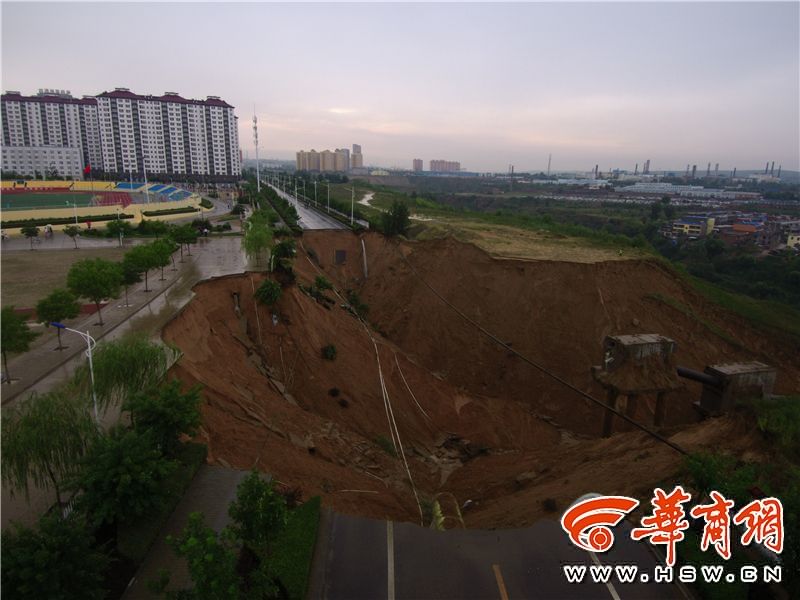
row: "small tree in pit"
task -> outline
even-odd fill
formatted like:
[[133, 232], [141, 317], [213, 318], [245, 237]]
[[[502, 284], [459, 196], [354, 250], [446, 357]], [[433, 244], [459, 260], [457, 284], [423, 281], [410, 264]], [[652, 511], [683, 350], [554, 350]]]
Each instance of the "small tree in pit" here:
[[256, 299], [261, 303], [270, 306], [274, 305], [280, 298], [282, 292], [281, 287], [277, 282], [270, 280], [266, 280], [260, 285], [255, 294]]

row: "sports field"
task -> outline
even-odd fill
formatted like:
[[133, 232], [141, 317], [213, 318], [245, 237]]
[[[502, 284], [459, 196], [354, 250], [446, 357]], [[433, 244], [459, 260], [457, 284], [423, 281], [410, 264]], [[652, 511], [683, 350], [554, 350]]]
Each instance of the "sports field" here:
[[81, 207], [92, 205], [93, 194], [89, 193], [63, 193], [51, 192], [49, 193], [29, 193], [3, 194], [2, 199], [2, 210], [21, 210], [45, 208], [61, 208], [70, 207], [74, 204]]

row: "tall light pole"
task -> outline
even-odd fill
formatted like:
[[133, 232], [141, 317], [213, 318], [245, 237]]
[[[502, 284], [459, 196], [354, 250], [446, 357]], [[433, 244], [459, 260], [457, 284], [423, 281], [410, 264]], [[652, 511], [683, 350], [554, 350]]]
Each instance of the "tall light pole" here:
[[90, 376], [93, 403], [95, 419], [96, 423], [99, 424], [99, 417], [97, 400], [95, 388], [95, 382], [93, 368], [93, 360], [92, 355], [96, 342], [89, 332], [84, 333], [80, 331], [67, 327], [59, 322], [50, 322], [49, 324], [59, 329], [75, 333], [81, 336], [87, 344], [87, 349], [85, 352], [89, 362]]
[[259, 154], [258, 134], [257, 123], [257, 117], [255, 111], [255, 107], [254, 105], [253, 126], [253, 135], [255, 148], [256, 162], [256, 171], [257, 187], [257, 191], [259, 194], [261, 190], [260, 185], [260, 177]]

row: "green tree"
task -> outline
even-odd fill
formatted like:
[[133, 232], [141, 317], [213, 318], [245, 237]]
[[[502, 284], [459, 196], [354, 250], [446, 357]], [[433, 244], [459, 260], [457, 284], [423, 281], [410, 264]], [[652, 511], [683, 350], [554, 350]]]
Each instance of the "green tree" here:
[[118, 219], [109, 221], [106, 225], [107, 236], [119, 239], [119, 246], [122, 248], [123, 238], [130, 236], [133, 231], [133, 228], [129, 222], [118, 218]]
[[662, 205], [660, 202], [653, 202], [651, 205], [651, 216], [650, 214], [652, 220], [657, 220], [661, 217]]
[[197, 242], [198, 234], [197, 230], [190, 225], [182, 225], [174, 228], [171, 232], [171, 236], [174, 241], [179, 244], [181, 256], [181, 262], [183, 262], [183, 245], [186, 245], [188, 255], [191, 255], [190, 249], [190, 245]]
[[[178, 538], [168, 537], [168, 542], [178, 555], [186, 559], [190, 576], [194, 585], [194, 590], [184, 592], [184, 597], [202, 600], [236, 600], [242, 597], [240, 590], [240, 579], [237, 572], [237, 555], [235, 542], [227, 529], [220, 536], [212, 529], [205, 525], [202, 513], [194, 512], [189, 515], [188, 524]], [[253, 598], [262, 597], [254, 594]]]
[[316, 276], [314, 283], [314, 287], [321, 292], [332, 289], [332, 285], [329, 280], [327, 280], [324, 276], [318, 275], [320, 276]]
[[78, 249], [77, 238], [80, 236], [81, 228], [75, 225], [70, 225], [65, 227], [63, 231], [67, 236], [71, 238], [75, 246], [75, 249]]
[[81, 464], [81, 469], [74, 486], [84, 492], [78, 499], [95, 525], [130, 522], [162, 506], [167, 493], [166, 482], [177, 466], [174, 462], [165, 458], [157, 448], [151, 434], [116, 426], [105, 435], [98, 438], [86, 454]]
[[410, 225], [409, 214], [409, 209], [405, 202], [395, 200], [387, 212], [382, 214], [382, 227], [384, 234], [388, 236], [405, 235]]
[[120, 263], [120, 267], [122, 272], [122, 284], [124, 288], [125, 300], [125, 305], [126, 307], [130, 306], [128, 299], [128, 295], [129, 287], [142, 281], [141, 272], [137, 264], [126, 255]]
[[158, 445], [166, 455], [174, 455], [179, 443], [179, 439], [182, 434], [194, 436], [201, 422], [200, 404], [201, 400], [200, 387], [195, 387], [182, 394], [180, 381], [174, 380], [159, 388], [137, 393], [130, 397], [122, 409], [130, 412], [132, 423], [135, 429], [144, 432], [150, 432]]
[[86, 403], [77, 400], [76, 396], [60, 390], [41, 395], [33, 394], [26, 400], [3, 410], [2, 427], [2, 479], [13, 490], [23, 490], [27, 499], [29, 492], [29, 483], [40, 489], [52, 487], [58, 503], [62, 505], [62, 483], [76, 474], [80, 460], [96, 435], [96, 427], [88, 413]]
[[67, 288], [80, 297], [84, 297], [95, 303], [100, 320], [100, 325], [103, 325], [100, 302], [106, 299], [118, 297], [122, 281], [122, 272], [119, 264], [104, 259], [99, 258], [82, 260], [73, 264], [67, 275]]
[[274, 488], [271, 480], [266, 479], [254, 470], [240, 484], [237, 489], [237, 497], [231, 504], [228, 511], [232, 521], [231, 528], [235, 535], [263, 562], [273, 550], [274, 541], [285, 525], [288, 516], [285, 499]]
[[164, 273], [164, 267], [170, 264], [172, 255], [176, 249], [174, 245], [170, 240], [163, 239], [152, 242], [150, 245], [153, 255], [153, 261], [156, 267], [160, 268], [161, 272], [161, 281], [165, 280]]
[[154, 248], [151, 244], [136, 245], [125, 254], [124, 261], [128, 262], [128, 268], [135, 270], [139, 273], [144, 275], [145, 283], [145, 292], [149, 292], [148, 274], [150, 270], [155, 268], [160, 264], [160, 259]]
[[[56, 288], [49, 295], [38, 302], [36, 306], [36, 313], [39, 320], [47, 326], [52, 322], [59, 322], [77, 317], [80, 312], [80, 306], [75, 295], [71, 292], [64, 289]], [[58, 342], [58, 349], [63, 350], [61, 338], [61, 328], [56, 327]]]
[[0, 330], [2, 354], [5, 373], [5, 381], [11, 383], [11, 377], [9, 373], [7, 361], [8, 353], [18, 353], [25, 352], [29, 349], [30, 343], [38, 334], [31, 331], [28, 327], [25, 317], [16, 313], [13, 306], [7, 306], [2, 308]]
[[713, 238], [706, 238], [704, 242], [705, 251], [707, 256], [709, 260], [713, 260], [725, 252], [725, 245], [720, 239], [711, 237]]
[[[133, 334], [117, 340], [99, 343], [93, 354], [95, 389], [98, 401], [105, 407], [113, 403], [124, 404], [133, 394], [154, 387], [166, 373], [168, 362], [167, 347], [149, 341], [145, 335]], [[83, 390], [91, 390], [90, 378], [87, 365], [77, 368], [73, 381]]]
[[26, 225], [21, 228], [21, 232], [25, 237], [29, 239], [30, 243], [30, 249], [33, 250], [33, 244], [35, 239], [38, 238], [39, 232], [39, 228], [33, 225]]
[[104, 587], [105, 574], [110, 562], [109, 557], [96, 548], [90, 531], [76, 514], [62, 520], [57, 514], [48, 514], [41, 518], [36, 529], [15, 525], [2, 533], [3, 558], [2, 563], [2, 596], [19, 600], [37, 600], [42, 598], [86, 600], [101, 600], [107, 596]]
[[256, 291], [255, 296], [260, 303], [272, 306], [280, 299], [282, 293], [281, 286], [276, 282], [272, 280], [265, 280]]

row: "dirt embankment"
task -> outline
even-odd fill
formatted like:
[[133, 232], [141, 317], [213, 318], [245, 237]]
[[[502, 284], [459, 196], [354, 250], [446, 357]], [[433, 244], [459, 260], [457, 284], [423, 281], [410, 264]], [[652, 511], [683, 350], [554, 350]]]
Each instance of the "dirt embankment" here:
[[[338, 301], [329, 309], [292, 285], [276, 306], [277, 325], [269, 309], [255, 306], [252, 293], [265, 276], [252, 274], [208, 281], [195, 287], [196, 299], [164, 330], [164, 337], [185, 351], [174, 375], [205, 385], [204, 436], [210, 447], [210, 460], [240, 468], [256, 468], [273, 473], [279, 481], [300, 488], [305, 496], [322, 493], [325, 502], [342, 512], [419, 521], [419, 513], [404, 463], [395, 454], [389, 422], [394, 416], [414, 484], [423, 503], [441, 492], [451, 492], [459, 502], [474, 501], [464, 515], [469, 526], [500, 527], [527, 524], [543, 514], [542, 501], [551, 497], [560, 508], [584, 492], [635, 493], [672, 478], [682, 463], [678, 453], [641, 433], [624, 431], [607, 440], [598, 439], [603, 413], [598, 407], [517, 359], [468, 324], [426, 287], [420, 276], [462, 312], [525, 355], [598, 398], [604, 391], [591, 378], [590, 367], [601, 362], [601, 341], [608, 334], [661, 333], [678, 341], [677, 363], [698, 369], [714, 363], [756, 358], [779, 367], [778, 393], [800, 390], [800, 372], [785, 349], [729, 315], [719, 312], [653, 261], [638, 260], [585, 264], [495, 259], [475, 247], [451, 240], [396, 245], [375, 234], [363, 237], [368, 274], [365, 278], [361, 239], [349, 233], [306, 233], [295, 264], [300, 283], [309, 284], [320, 271], [341, 289], [354, 289], [368, 306], [372, 335]], [[692, 404], [700, 390], [691, 384], [668, 395], [667, 432], [689, 448], [726, 446], [740, 453], [760, 451], [758, 436], [738, 417], [698, 423]], [[636, 419], [651, 423], [653, 399], [639, 402]], [[668, 297], [692, 309], [690, 317], [656, 298]], [[329, 343], [337, 346], [336, 360], [322, 359], [321, 348]], [[335, 264], [336, 250], [347, 252], [343, 264]], [[391, 406], [385, 404], [381, 374]]]

